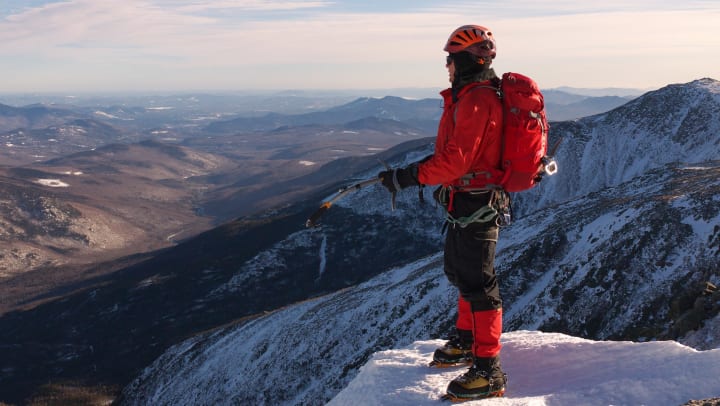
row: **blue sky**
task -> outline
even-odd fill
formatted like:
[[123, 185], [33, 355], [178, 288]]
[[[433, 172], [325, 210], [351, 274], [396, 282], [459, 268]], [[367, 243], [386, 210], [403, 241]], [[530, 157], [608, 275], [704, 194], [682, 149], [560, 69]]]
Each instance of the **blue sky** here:
[[543, 89], [561, 86], [656, 88], [671, 83], [684, 83], [703, 77], [720, 78], [720, 1], [680, 1], [614, 0], [581, 2], [565, 0], [443, 1], [219, 0], [1, 0], [0, 5], [0, 92], [79, 92], [295, 89], [445, 88], [448, 84], [442, 48], [452, 29], [464, 24], [481, 24], [493, 29], [499, 47], [494, 66], [498, 72], [515, 71], [534, 77]]

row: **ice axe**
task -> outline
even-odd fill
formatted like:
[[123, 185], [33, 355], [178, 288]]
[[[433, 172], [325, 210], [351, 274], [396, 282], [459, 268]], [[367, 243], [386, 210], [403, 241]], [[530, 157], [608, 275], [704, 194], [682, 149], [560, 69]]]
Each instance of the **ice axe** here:
[[382, 178], [372, 178], [340, 189], [335, 195], [328, 200], [322, 203], [322, 204], [308, 219], [305, 224], [307, 228], [314, 227], [321, 216], [338, 200], [349, 193], [363, 188], [370, 185], [381, 182]]
[[[332, 197], [328, 200], [322, 203], [322, 205], [309, 217], [305, 224], [309, 228], [316, 226], [319, 219], [336, 201], [349, 193], [373, 184], [382, 182], [382, 178], [376, 177], [342, 188]], [[393, 192], [391, 199], [391, 206], [394, 211], [395, 208], [396, 192]], [[381, 161], [388, 170], [392, 169], [386, 163]]]

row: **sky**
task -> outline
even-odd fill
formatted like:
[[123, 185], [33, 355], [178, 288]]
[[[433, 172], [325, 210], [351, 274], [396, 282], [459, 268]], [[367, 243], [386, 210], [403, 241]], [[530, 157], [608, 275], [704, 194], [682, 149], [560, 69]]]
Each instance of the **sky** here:
[[444, 45], [452, 30], [464, 24], [479, 24], [491, 29], [497, 41], [498, 55], [493, 65], [497, 72], [521, 72], [536, 79], [542, 89], [566, 86], [585, 88], [613, 87], [651, 89], [706, 77], [720, 78], [720, 3], [716, 0], [605, 0], [601, 1], [549, 0], [458, 1], [454, 0], [325, 0], [307, 1], [285, 0], [1, 0], [0, 11], [0, 93], [214, 90], [220, 91], [310, 89], [447, 88]]
[[[688, 401], [720, 397], [720, 349], [698, 351], [672, 341], [649, 342], [595, 341], [554, 333], [545, 333], [534, 331], [516, 331], [503, 334], [503, 351], [501, 358], [503, 369], [509, 376], [505, 397], [466, 402], [461, 405], [504, 406], [546, 405], [561, 406], [587, 406], [627, 405], [680, 406]], [[429, 368], [427, 364], [434, 350], [444, 342], [437, 340], [416, 342], [407, 347], [378, 352], [361, 368], [359, 373], [349, 385], [326, 405], [331, 406], [379, 405], [394, 406], [450, 405], [438, 400], [444, 393], [449, 381], [466, 371], [466, 366], [443, 369]]]

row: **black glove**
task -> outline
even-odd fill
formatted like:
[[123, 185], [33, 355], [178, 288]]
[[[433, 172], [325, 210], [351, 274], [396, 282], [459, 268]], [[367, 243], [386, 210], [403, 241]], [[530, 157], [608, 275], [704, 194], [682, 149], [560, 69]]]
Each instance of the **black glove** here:
[[389, 192], [393, 193], [399, 190], [412, 186], [419, 186], [420, 184], [417, 178], [417, 173], [418, 169], [416, 164], [412, 164], [407, 167], [384, 171], [379, 173], [378, 176], [382, 181], [382, 185], [387, 188]]

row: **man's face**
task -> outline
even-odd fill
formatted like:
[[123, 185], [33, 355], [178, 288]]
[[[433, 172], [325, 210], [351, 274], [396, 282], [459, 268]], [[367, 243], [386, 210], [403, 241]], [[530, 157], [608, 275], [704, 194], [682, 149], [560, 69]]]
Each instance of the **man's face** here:
[[446, 59], [446, 67], [448, 70], [449, 78], [449, 82], [452, 84], [454, 80], [455, 72], [455, 67], [453, 59], [449, 56]]

